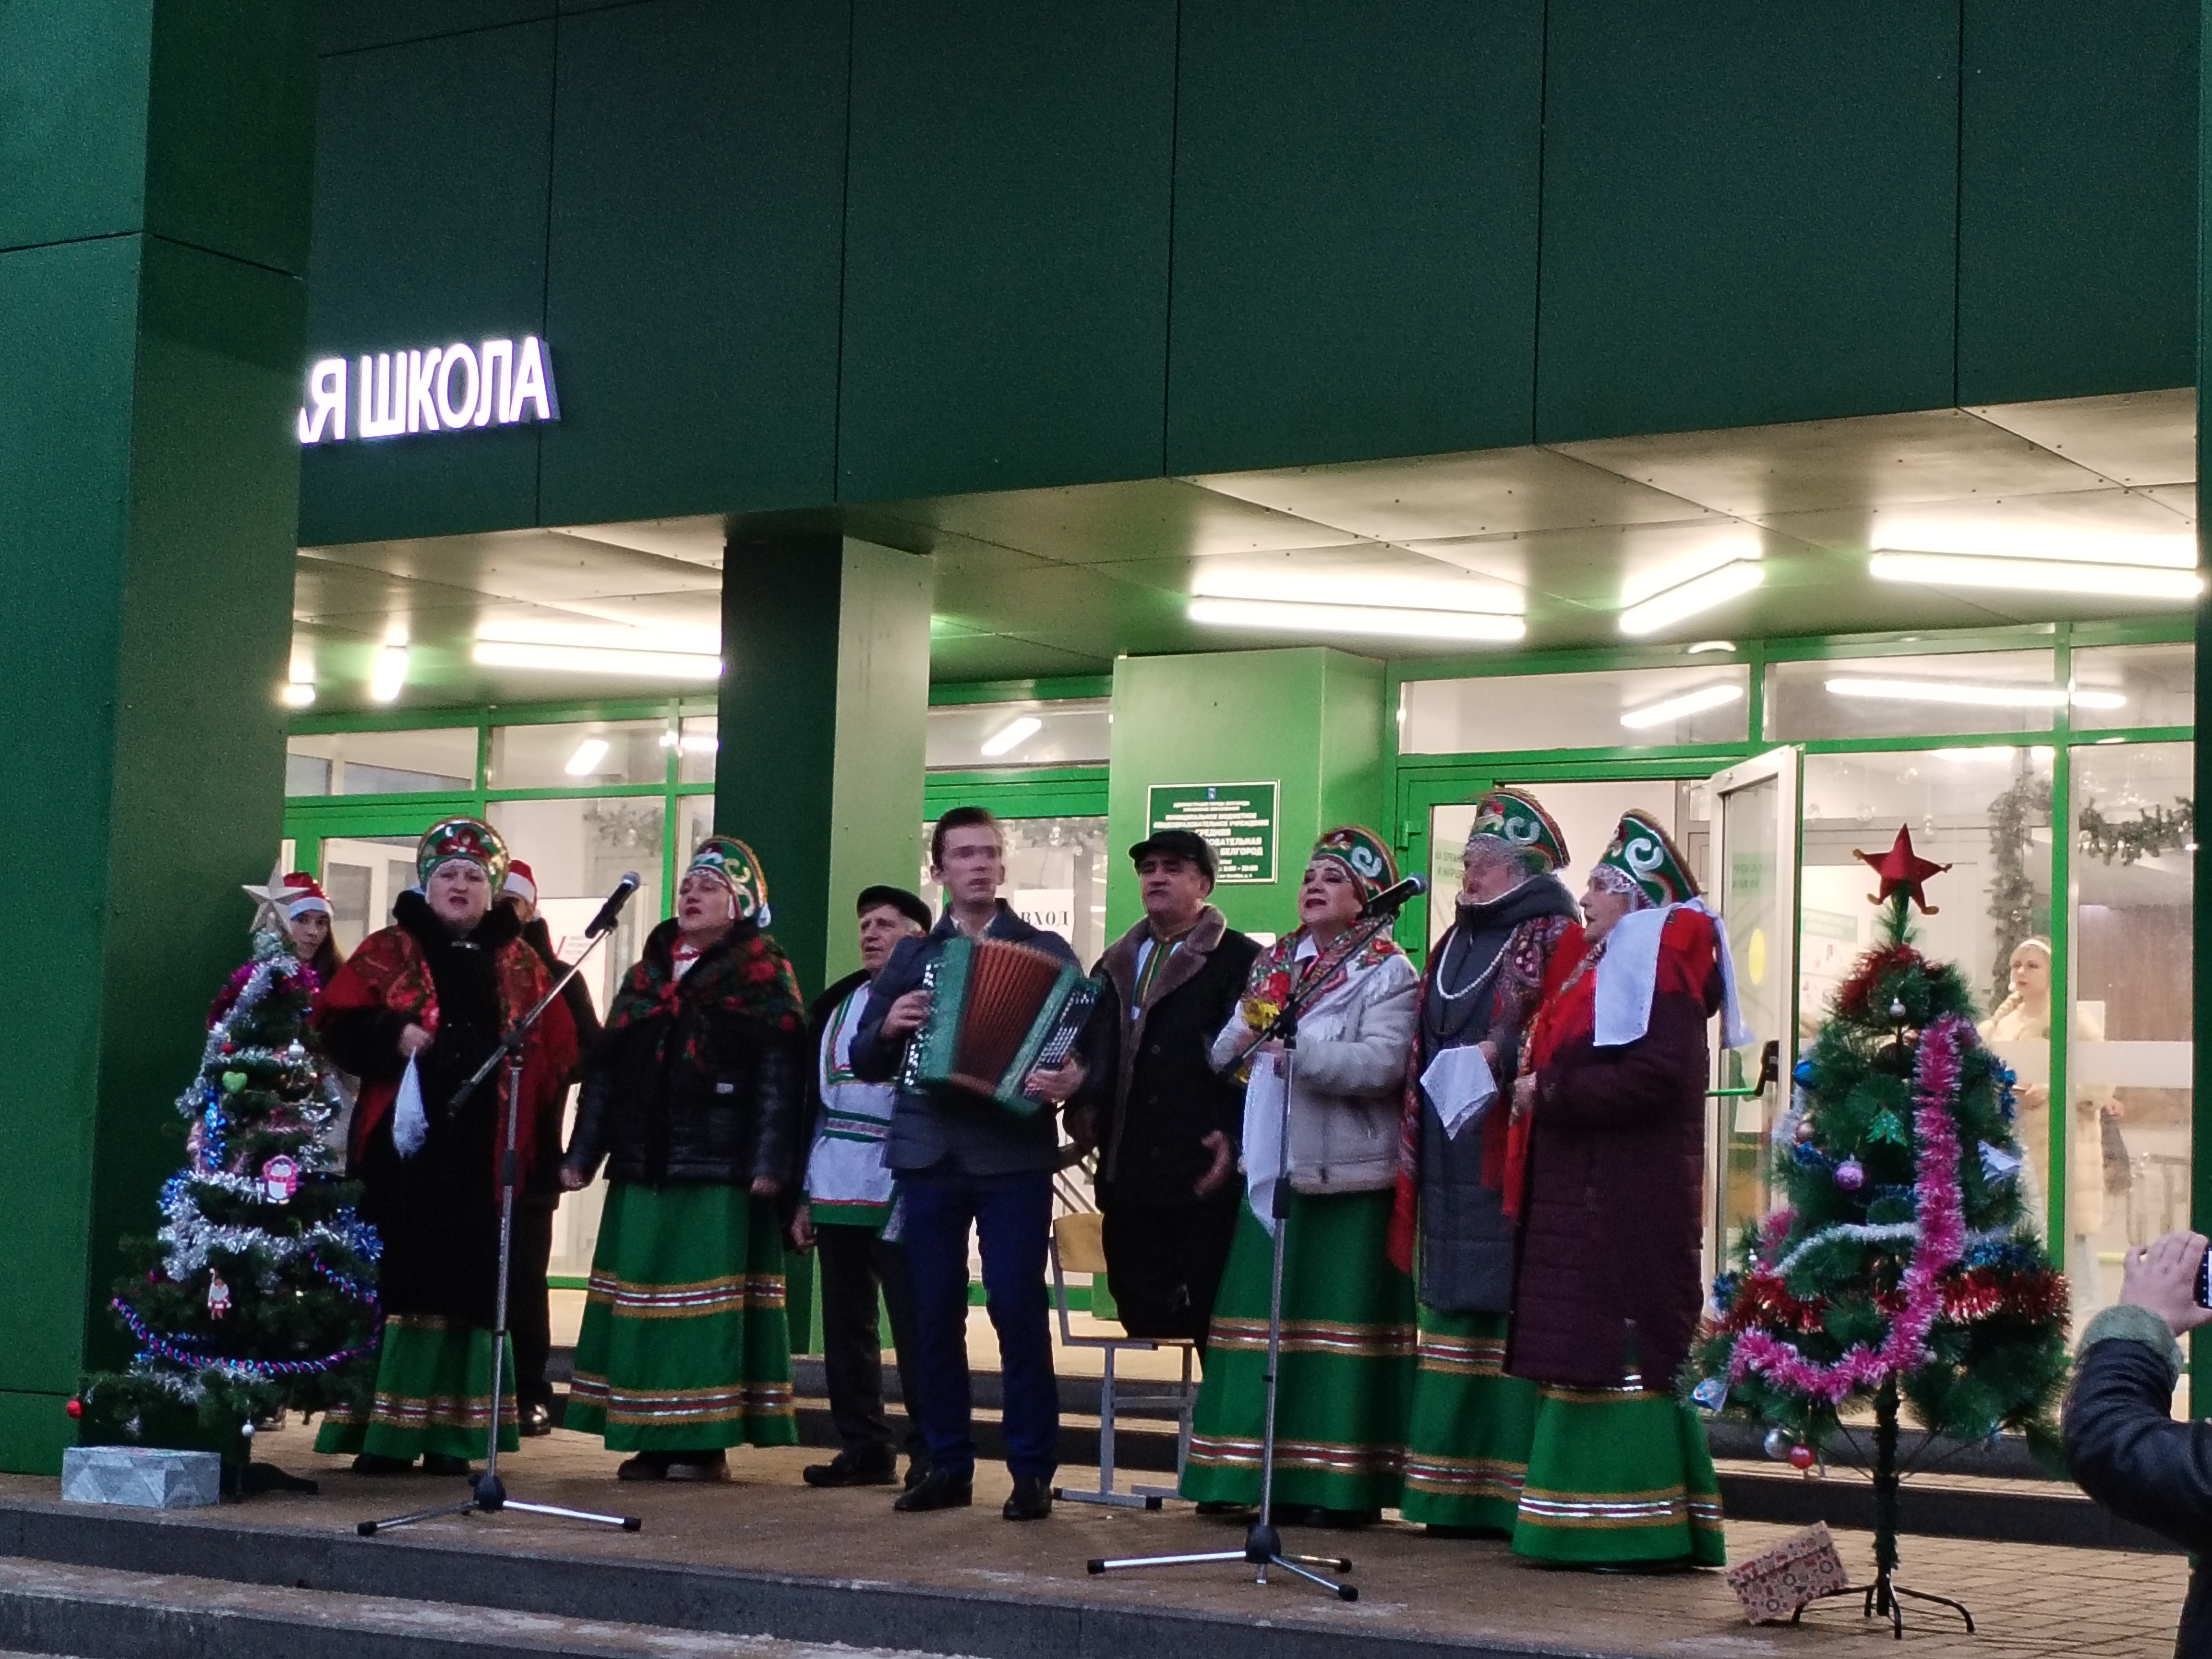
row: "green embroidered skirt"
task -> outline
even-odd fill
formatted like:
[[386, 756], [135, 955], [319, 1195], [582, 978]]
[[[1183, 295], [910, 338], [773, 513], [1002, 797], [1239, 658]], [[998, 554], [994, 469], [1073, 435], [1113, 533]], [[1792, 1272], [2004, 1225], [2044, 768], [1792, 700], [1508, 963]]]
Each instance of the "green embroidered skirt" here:
[[[1394, 1506], [1400, 1499], [1405, 1420], [1412, 1388], [1415, 1313], [1412, 1284], [1389, 1265], [1384, 1252], [1393, 1195], [1385, 1191], [1323, 1196], [1292, 1194], [1287, 1221], [1274, 1494], [1278, 1503], [1357, 1510]], [[1182, 1495], [1196, 1500], [1258, 1503], [1273, 1240], [1247, 1206], [1243, 1207], [1216, 1302]]]
[[742, 1188], [718, 1185], [645, 1186], [617, 1182], [609, 1188], [590, 1279], [564, 1427], [602, 1436], [610, 1450], [669, 1452], [707, 1451], [742, 1444], [796, 1444], [781, 1237], [775, 1203], [755, 1203]]
[[1421, 1307], [1401, 1509], [1405, 1521], [1510, 1534], [1514, 1527], [1534, 1430], [1538, 1391], [1535, 1384], [1502, 1372], [1507, 1322], [1503, 1315], [1453, 1315]]
[[[383, 1456], [410, 1462], [424, 1454], [481, 1460], [486, 1451], [490, 1419], [491, 1332], [428, 1316], [392, 1315], [383, 1323], [372, 1391], [366, 1401], [328, 1411], [314, 1443], [317, 1452]], [[499, 1411], [501, 1449], [514, 1450], [519, 1443], [511, 1346], [503, 1355]]]
[[1558, 1565], [1597, 1565], [1687, 1560], [1717, 1567], [1726, 1563], [1719, 1491], [1702, 1423], [1696, 1413], [1668, 1394], [1636, 1390], [1582, 1390], [1546, 1386], [1540, 1389], [1534, 1437], [1512, 1540], [1515, 1555]]

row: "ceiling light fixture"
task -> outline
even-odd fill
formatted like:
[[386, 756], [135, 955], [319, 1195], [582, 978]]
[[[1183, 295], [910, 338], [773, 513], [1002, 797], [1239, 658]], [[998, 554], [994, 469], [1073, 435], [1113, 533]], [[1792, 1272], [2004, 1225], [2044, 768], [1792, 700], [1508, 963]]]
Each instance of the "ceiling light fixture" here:
[[719, 656], [685, 652], [622, 649], [578, 646], [537, 644], [480, 640], [472, 647], [471, 660], [483, 666], [538, 669], [558, 672], [709, 681], [720, 677], [724, 667]]
[[[1999, 685], [1960, 681], [1844, 677], [1825, 682], [1828, 693], [1840, 696], [1998, 708], [2056, 708], [2069, 703], [2069, 693], [2051, 687], [2025, 684]], [[2076, 690], [2069, 698], [2075, 707], [2111, 711], [2125, 706], [2127, 698], [2118, 692]]]
[[369, 694], [373, 701], [385, 704], [395, 701], [404, 688], [410, 667], [410, 650], [404, 643], [387, 643], [379, 648], [374, 657], [369, 684]]
[[1685, 654], [1697, 654], [1711, 653], [1732, 653], [1737, 649], [1735, 643], [1729, 640], [1715, 639], [1695, 642], [1685, 647]]
[[288, 707], [298, 709], [311, 706], [316, 702], [317, 691], [315, 685], [310, 682], [292, 681], [285, 684], [280, 695], [282, 702]]
[[980, 752], [985, 757], [996, 757], [1008, 753], [1042, 730], [1042, 721], [1035, 716], [1024, 715], [1010, 722], [980, 744]]
[[1487, 612], [1195, 597], [1188, 601], [1188, 620], [1201, 625], [1262, 629], [1296, 634], [1330, 634], [1486, 642], [1513, 642], [1525, 637], [1526, 625], [1521, 616]]
[[1724, 683], [1706, 685], [1644, 707], [1628, 710], [1621, 714], [1620, 723], [1626, 729], [1641, 730], [1667, 723], [1739, 701], [1744, 695], [1743, 687], [1732, 684]]
[[1939, 586], [2015, 589], [2132, 599], [2190, 600], [2203, 593], [2203, 577], [2195, 570], [2160, 565], [1877, 550], [1869, 556], [1869, 574], [1880, 580]]
[[1618, 623], [1620, 632], [1635, 636], [1655, 633], [1739, 597], [1762, 585], [1765, 571], [1756, 560], [1736, 559], [1627, 607], [1619, 614]]
[[609, 750], [610, 745], [605, 738], [587, 738], [580, 742], [563, 767], [564, 773], [569, 776], [581, 777], [592, 775]]

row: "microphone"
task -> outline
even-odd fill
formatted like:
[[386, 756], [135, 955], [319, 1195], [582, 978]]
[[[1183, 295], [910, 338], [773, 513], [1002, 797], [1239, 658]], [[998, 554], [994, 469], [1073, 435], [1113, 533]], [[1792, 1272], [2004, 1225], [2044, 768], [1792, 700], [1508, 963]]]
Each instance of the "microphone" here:
[[641, 884], [638, 872], [631, 871], [623, 874], [586, 930], [586, 937], [596, 938], [605, 934], [613, 928], [622, 910]]
[[1418, 874], [1407, 876], [1395, 885], [1376, 895], [1363, 905], [1360, 913], [1361, 919], [1370, 919], [1395, 913], [1411, 900], [1425, 893], [1429, 886], [1427, 879]]

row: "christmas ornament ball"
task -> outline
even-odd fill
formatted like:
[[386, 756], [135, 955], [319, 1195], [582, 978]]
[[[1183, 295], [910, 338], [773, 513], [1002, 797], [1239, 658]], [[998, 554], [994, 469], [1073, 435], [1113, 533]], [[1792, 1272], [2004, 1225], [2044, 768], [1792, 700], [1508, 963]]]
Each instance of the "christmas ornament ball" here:
[[1847, 1193], [1858, 1191], [1863, 1185], [1866, 1178], [1863, 1166], [1855, 1158], [1848, 1158], [1837, 1166], [1833, 1176], [1836, 1187]]
[[253, 1423], [250, 1419], [244, 1421], [241, 1425], [240, 1431], [241, 1437], [251, 1441], [257, 1431]]
[[72, 1397], [64, 1405], [65, 1414], [72, 1420], [80, 1420], [83, 1414], [83, 1404], [81, 1399]]
[[1815, 1455], [1812, 1448], [1805, 1444], [1801, 1443], [1790, 1447], [1788, 1454], [1788, 1461], [1792, 1468], [1801, 1472], [1810, 1470], [1815, 1461]]
[[1789, 1455], [1792, 1443], [1787, 1431], [1778, 1426], [1770, 1430], [1765, 1437], [1763, 1443], [1765, 1453], [1771, 1459], [1782, 1461]]

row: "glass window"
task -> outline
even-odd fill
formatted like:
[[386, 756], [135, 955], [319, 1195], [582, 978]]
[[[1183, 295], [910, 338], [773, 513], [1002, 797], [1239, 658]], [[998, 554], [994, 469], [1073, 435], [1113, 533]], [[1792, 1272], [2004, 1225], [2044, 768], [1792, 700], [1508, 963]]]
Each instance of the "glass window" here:
[[1101, 698], [1047, 702], [1026, 701], [935, 707], [928, 710], [925, 763], [932, 769], [972, 769], [997, 767], [1103, 763], [1109, 758], [1110, 700]]
[[476, 785], [477, 730], [474, 726], [399, 731], [295, 734], [287, 742], [287, 793], [290, 795], [344, 795], [471, 791]]
[[[2193, 744], [2174, 743], [2075, 749], [2072, 755], [2073, 1016], [2069, 1045], [2063, 1248], [2054, 1248], [2074, 1291], [2075, 1323], [2117, 1297], [2124, 1249], [2189, 1225], [2192, 1048]], [[2051, 1128], [2047, 1095], [2033, 1113], [2046, 1136], [2037, 1165], [2048, 1179]], [[2042, 989], [2041, 1018], [2048, 1030], [2049, 989]], [[2032, 1126], [2023, 1086], [2022, 1129]]]
[[1771, 663], [1765, 671], [1765, 720], [1769, 738], [1794, 740], [1938, 736], [1957, 733], [2031, 733], [2048, 731], [2062, 696], [2054, 685], [2054, 654], [2048, 650]]
[[1554, 749], [1744, 742], [1747, 735], [1747, 669], [1723, 659], [1690, 667], [1409, 681], [1401, 688], [1399, 752], [1407, 754], [1482, 753]]
[[2046, 747], [1997, 745], [1873, 754], [1808, 756], [1803, 769], [1799, 978], [1799, 1034], [1809, 1037], [1825, 1020], [1826, 1006], [1858, 956], [1873, 943], [1880, 913], [1868, 900], [1872, 874], [1854, 853], [1887, 851], [1900, 823], [1910, 827], [1919, 855], [1954, 866], [1929, 887], [1937, 914], [1913, 918], [1921, 948], [1933, 958], [1957, 963], [1984, 1008], [1994, 1008], [2002, 998], [2011, 955], [2022, 940], [2050, 934], [2052, 750]]
[[391, 924], [395, 899], [416, 884], [415, 853], [420, 838], [416, 835], [371, 836], [329, 836], [319, 842], [320, 882], [332, 907], [332, 934], [340, 951], [349, 955], [368, 934]]
[[2194, 726], [2194, 646], [2187, 643], [2088, 647], [2077, 650], [2070, 655], [2073, 670], [2072, 724], [2079, 731], [2160, 726]]
[[579, 722], [496, 727], [491, 736], [489, 786], [496, 789], [599, 787], [629, 784], [660, 784], [665, 781], [672, 736], [665, 719]]
[[715, 780], [718, 745], [718, 718], [714, 715], [685, 715], [680, 721], [678, 779], [679, 783], [712, 783]]
[[[1705, 779], [1689, 780], [1512, 784], [1534, 796], [1560, 826], [1570, 857], [1562, 876], [1578, 895], [1587, 872], [1605, 849], [1623, 813], [1633, 808], [1654, 811], [1682, 851], [1701, 887], [1707, 883], [1711, 832], [1711, 791]], [[1462, 880], [1462, 853], [1475, 813], [1473, 794], [1467, 802], [1435, 806], [1431, 811], [1429, 940], [1431, 946], [1450, 923]]]
[[[1108, 821], [1103, 816], [1000, 819], [1006, 842], [1006, 881], [1000, 896], [1024, 920], [1066, 938], [1086, 969], [1104, 952]], [[919, 893], [941, 915], [944, 897], [941, 889], [929, 879], [929, 823], [921, 831]]]

